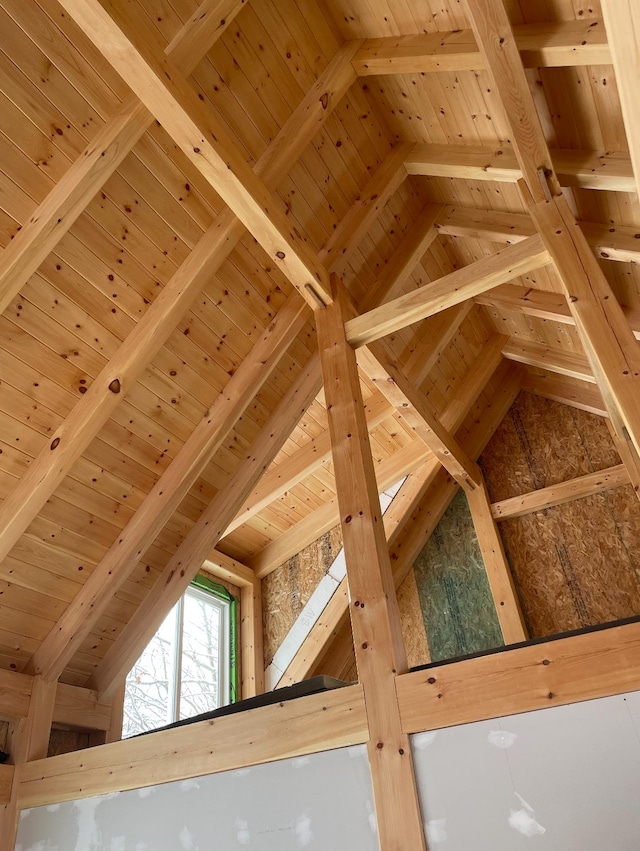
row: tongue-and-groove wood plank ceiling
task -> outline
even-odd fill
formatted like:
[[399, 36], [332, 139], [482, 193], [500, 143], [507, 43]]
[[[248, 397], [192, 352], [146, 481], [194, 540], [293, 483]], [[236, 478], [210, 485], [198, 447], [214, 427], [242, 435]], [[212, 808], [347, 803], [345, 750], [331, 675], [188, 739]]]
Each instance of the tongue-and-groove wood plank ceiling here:
[[[86, 616], [90, 624], [69, 658], [57, 657], [64, 681], [85, 685], [213, 498], [232, 501], [219, 549], [265, 572], [336, 519], [324, 506], [336, 497], [317, 362], [304, 373], [316, 346], [313, 316], [280, 267], [227, 210], [221, 198], [163, 127], [142, 107], [104, 56], [56, 0], [0, 0], [0, 342], [0, 666], [39, 671], [30, 661], [107, 557], [122, 574], [117, 591], [104, 581], [99, 605], [87, 602], [66, 625], [71, 636]], [[278, 214], [321, 267], [338, 273], [360, 308], [412, 291], [534, 232], [517, 187], [508, 123], [458, 2], [223, 0], [205, 3], [211, 21], [193, 22], [196, 0], [104, 0], [103, 6], [139, 51], [166, 52], [241, 156], [277, 197]], [[506, 3], [556, 170], [617, 297], [632, 312], [640, 306], [636, 243], [640, 221], [628, 146], [599, 3], [524, 0]], [[557, 276], [547, 265], [467, 304], [395, 332], [387, 339], [398, 362], [441, 415], [486, 348], [500, 335], [515, 338], [508, 355], [534, 364], [521, 374], [535, 390], [545, 387], [539, 376], [558, 369], [559, 351], [582, 353], [576, 330], [562, 310], [534, 316], [535, 293], [515, 305], [521, 289], [558, 292]], [[364, 378], [375, 461], [390, 484], [421, 457], [413, 431]], [[252, 445], [296, 382], [314, 399], [258, 459], [271, 467], [262, 485], [246, 477], [242, 497], [232, 487], [254, 458]], [[281, 352], [255, 360], [256, 347], [276, 315], [285, 310], [270, 338], [291, 339]], [[471, 409], [464, 431], [491, 401], [492, 383]], [[565, 377], [567, 399], [581, 386]], [[133, 540], [130, 553], [119, 560], [123, 540]], [[168, 509], [162, 483], [176, 496]], [[191, 435], [207, 432], [198, 450]]]

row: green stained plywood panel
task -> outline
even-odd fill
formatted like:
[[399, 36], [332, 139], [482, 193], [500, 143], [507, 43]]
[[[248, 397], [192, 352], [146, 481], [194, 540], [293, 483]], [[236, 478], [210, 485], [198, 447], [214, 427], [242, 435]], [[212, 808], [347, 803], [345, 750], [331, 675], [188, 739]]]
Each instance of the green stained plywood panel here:
[[422, 613], [432, 661], [438, 661], [503, 646], [503, 641], [467, 501], [463, 492], [459, 491], [416, 561], [414, 569]]

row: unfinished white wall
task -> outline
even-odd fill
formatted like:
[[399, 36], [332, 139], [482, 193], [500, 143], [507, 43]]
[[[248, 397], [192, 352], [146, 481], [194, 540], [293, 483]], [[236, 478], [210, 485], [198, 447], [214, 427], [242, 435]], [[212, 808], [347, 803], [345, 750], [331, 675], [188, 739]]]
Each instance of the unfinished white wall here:
[[535, 848], [541, 851], [637, 851], [640, 847], [640, 693], [634, 693], [549, 709], [412, 736], [419, 791], [426, 820], [430, 851], [490, 851], [516, 851]]
[[16, 851], [225, 851], [244, 847], [253, 851], [292, 851], [303, 848], [360, 851], [375, 851], [378, 847], [369, 766], [365, 746], [356, 746], [178, 782], [27, 810], [21, 816]]

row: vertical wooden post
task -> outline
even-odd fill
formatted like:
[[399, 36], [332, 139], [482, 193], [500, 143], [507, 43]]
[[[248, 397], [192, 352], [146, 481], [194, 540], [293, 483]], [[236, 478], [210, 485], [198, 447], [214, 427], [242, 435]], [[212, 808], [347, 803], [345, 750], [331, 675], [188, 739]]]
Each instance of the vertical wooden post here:
[[105, 735], [105, 743], [108, 743], [121, 740], [122, 736], [123, 723], [124, 705], [126, 686], [126, 681], [123, 681], [120, 687], [114, 693], [112, 702], [111, 713], [110, 726]]
[[402, 731], [396, 693], [395, 675], [406, 670], [406, 659], [390, 562], [384, 531], [355, 355], [346, 338], [344, 324], [349, 309], [341, 291], [341, 283], [334, 278], [332, 284], [335, 302], [315, 314], [325, 391], [350, 595], [350, 611], [359, 678], [364, 690], [370, 737], [368, 745], [381, 851], [419, 851], [426, 848], [408, 736]]
[[15, 770], [10, 802], [0, 809], [0, 851], [10, 851], [14, 848], [18, 817], [18, 799], [17, 792], [20, 780], [20, 766], [29, 761], [45, 758], [47, 754], [57, 687], [57, 681], [46, 682], [39, 676], [34, 676], [28, 713], [26, 717], [14, 722], [10, 725], [7, 741], [7, 749], [12, 763], [16, 766]]
[[484, 480], [479, 487], [466, 494], [474, 525], [498, 619], [505, 644], [511, 644], [526, 640], [528, 635], [501, 538], [491, 511], [491, 505]]
[[251, 584], [241, 586], [240, 607], [241, 682], [241, 693], [242, 699], [264, 693], [264, 669], [261, 580], [256, 577]]

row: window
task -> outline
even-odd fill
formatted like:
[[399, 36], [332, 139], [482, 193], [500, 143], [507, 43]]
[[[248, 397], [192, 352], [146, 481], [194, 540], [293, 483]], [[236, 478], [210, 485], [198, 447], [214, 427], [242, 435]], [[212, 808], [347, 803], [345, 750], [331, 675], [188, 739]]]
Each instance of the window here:
[[169, 614], [127, 677], [124, 708], [123, 737], [127, 737], [234, 702], [237, 698], [237, 674], [235, 662], [236, 601], [221, 585], [199, 576]]

